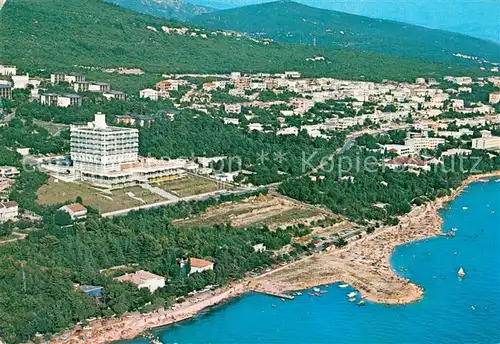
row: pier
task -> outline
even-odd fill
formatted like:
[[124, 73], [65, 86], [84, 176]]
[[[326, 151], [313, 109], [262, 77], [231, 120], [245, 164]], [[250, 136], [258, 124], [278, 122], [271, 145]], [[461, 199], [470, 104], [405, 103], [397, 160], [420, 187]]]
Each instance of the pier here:
[[270, 296], [276, 297], [289, 300], [293, 300], [294, 298], [294, 296], [282, 293], [274, 292], [259, 290], [252, 290], [255, 292], [263, 294]]

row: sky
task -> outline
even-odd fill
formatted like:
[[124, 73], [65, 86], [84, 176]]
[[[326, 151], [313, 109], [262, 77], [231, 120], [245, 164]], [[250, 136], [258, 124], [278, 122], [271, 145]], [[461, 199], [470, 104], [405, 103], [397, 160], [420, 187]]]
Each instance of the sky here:
[[[340, 11], [377, 18], [394, 20], [422, 26], [456, 32], [494, 41], [500, 42], [500, 0], [298, 0], [303, 3], [311, 6]], [[187, 0], [190, 2], [222, 9], [227, 8], [266, 2], [262, 0]]]

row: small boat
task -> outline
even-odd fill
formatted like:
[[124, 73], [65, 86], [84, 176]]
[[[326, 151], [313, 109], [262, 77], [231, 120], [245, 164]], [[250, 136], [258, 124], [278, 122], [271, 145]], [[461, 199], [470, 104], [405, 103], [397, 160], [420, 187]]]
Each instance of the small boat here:
[[326, 288], [329, 288], [329, 285], [327, 284], [323, 286]]
[[285, 299], [283, 298], [281, 298], [281, 301], [285, 301]]
[[316, 287], [314, 289], [313, 287], [313, 291], [316, 293], [318, 293], [322, 290], [320, 288]]
[[461, 208], [464, 210], [468, 210], [468, 207], [465, 206]]
[[350, 298], [354, 298], [357, 294], [357, 292], [352, 292], [346, 295], [348, 296], [346, 297]]
[[455, 232], [458, 230], [455, 226], [453, 229], [452, 227], [452, 231]]
[[461, 267], [458, 272], [458, 276], [460, 277], [464, 277], [465, 276], [465, 272], [462, 267]]
[[300, 292], [296, 292], [297, 297], [298, 296], [301, 296], [303, 294]]
[[350, 302], [355, 302], [356, 300], [356, 298], [354, 297], [352, 297], [350, 298], [349, 299]]
[[344, 288], [348, 287], [348, 284], [341, 284], [340, 283], [339, 288]]
[[323, 294], [324, 294], [328, 292], [327, 290], [322, 290], [318, 293]]
[[365, 305], [365, 301], [363, 300], [361, 300], [358, 302], [358, 306], [364, 306]]
[[308, 293], [309, 296], [315, 296], [315, 294], [313, 293]]
[[276, 305], [274, 304], [271, 305], [273, 306], [271, 307], [276, 308]]
[[475, 311], [475, 309], [476, 309], [474, 305], [473, 305], [469, 308], [471, 308], [471, 310]]

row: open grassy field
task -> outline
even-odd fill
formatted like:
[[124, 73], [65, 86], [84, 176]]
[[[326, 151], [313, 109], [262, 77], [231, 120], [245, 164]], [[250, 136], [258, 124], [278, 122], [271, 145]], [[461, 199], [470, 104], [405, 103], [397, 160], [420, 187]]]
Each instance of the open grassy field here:
[[80, 195], [83, 199], [83, 203], [98, 209], [103, 213], [159, 202], [164, 200], [162, 197], [140, 187], [136, 186], [110, 191], [96, 189], [85, 183], [70, 183], [59, 181], [56, 182], [54, 178], [50, 178], [48, 182], [37, 191], [37, 202], [40, 204], [59, 204], [65, 202], [74, 200]]
[[298, 223], [309, 224], [314, 221], [332, 216], [325, 211], [312, 207], [300, 205], [291, 201], [271, 196], [260, 196], [256, 197], [250, 197], [238, 202], [230, 202], [221, 204], [208, 210], [199, 216], [191, 218], [174, 221], [175, 225], [183, 227], [187, 226], [192, 227], [201, 227], [212, 226], [218, 224], [229, 224], [234, 227], [240, 228], [265, 225], [272, 229], [277, 227], [297, 224]]
[[189, 175], [178, 179], [166, 181], [154, 184], [156, 186], [179, 197], [185, 197], [207, 193], [219, 190], [215, 181], [214, 181], [199, 177]]

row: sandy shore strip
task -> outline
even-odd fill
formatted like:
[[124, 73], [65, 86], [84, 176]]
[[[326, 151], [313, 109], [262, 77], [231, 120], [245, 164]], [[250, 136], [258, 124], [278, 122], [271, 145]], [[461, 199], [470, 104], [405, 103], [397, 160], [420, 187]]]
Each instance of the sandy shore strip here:
[[438, 212], [445, 204], [451, 201], [471, 183], [483, 179], [500, 176], [500, 171], [492, 173], [470, 176], [450, 195], [418, 207], [414, 207], [411, 212], [399, 218], [400, 223], [395, 226], [381, 228], [361, 239], [350, 242], [346, 247], [312, 255], [286, 266], [281, 267], [257, 277], [245, 279], [218, 290], [204, 293], [188, 298], [182, 303], [169, 310], [160, 310], [148, 314], [130, 313], [120, 318], [94, 320], [84, 329], [79, 328], [53, 339], [50, 343], [77, 343], [100, 344], [125, 339], [132, 339], [153, 328], [165, 326], [191, 318], [203, 310], [253, 290], [266, 293], [279, 293], [309, 289], [315, 286], [337, 282], [347, 283], [359, 291], [362, 297], [373, 302], [389, 304], [405, 304], [417, 301], [423, 296], [423, 288], [397, 275], [390, 266], [389, 258], [397, 246], [442, 234], [441, 230], [442, 220]]

